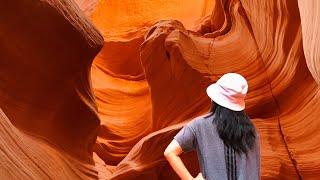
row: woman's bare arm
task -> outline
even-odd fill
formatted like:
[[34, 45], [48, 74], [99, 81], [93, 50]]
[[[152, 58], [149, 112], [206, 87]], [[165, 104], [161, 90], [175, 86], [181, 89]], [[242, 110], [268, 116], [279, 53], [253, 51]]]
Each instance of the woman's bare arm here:
[[179, 156], [183, 151], [182, 149], [176, 140], [172, 140], [172, 141], [168, 146], [164, 152], [164, 155], [167, 160], [170, 164], [174, 170], [182, 180], [192, 180], [193, 178], [189, 171], [187, 169]]

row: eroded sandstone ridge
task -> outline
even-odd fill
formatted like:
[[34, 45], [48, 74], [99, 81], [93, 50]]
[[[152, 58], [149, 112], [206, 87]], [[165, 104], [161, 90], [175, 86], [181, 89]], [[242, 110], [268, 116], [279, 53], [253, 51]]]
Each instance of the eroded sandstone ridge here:
[[[210, 103], [205, 93], [205, 87], [227, 72], [238, 72], [247, 78], [249, 83], [249, 93], [247, 97], [247, 112], [260, 132], [262, 160], [262, 179], [317, 179], [320, 175], [320, 132], [320, 94], [319, 90], [320, 74], [319, 67], [320, 51], [318, 26], [320, 3], [316, 0], [305, 1], [299, 0], [188, 0], [182, 2], [178, 0], [133, 1], [103, 0], [46, 0], [38, 1], [6, 0], [0, 7], [0, 120], [1, 176], [16, 179], [62, 178], [79, 179], [178, 179], [162, 156], [164, 149], [181, 127], [194, 117], [207, 111]], [[194, 152], [182, 157], [194, 176], [199, 170]]]
[[1, 2], [0, 9], [0, 106], [0, 133], [1, 139], [0, 147], [1, 151], [0, 160], [1, 179], [60, 179], [95, 178], [97, 174], [93, 167], [92, 153], [99, 127], [100, 121], [97, 115], [94, 99], [90, 85], [90, 69], [92, 61], [103, 45], [103, 38], [88, 20], [74, 1], [68, 0], [45, 0], [41, 1], [7, 0]]

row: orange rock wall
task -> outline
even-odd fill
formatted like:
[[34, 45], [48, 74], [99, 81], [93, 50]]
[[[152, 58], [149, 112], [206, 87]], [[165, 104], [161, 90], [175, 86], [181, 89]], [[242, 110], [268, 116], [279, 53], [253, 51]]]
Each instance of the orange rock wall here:
[[[317, 66], [316, 50], [310, 52], [311, 59], [307, 59], [305, 42], [312, 45], [304, 36], [311, 36], [308, 32], [304, 33], [304, 23], [300, 21], [299, 7], [306, 4], [296, 1], [276, 0], [268, 1], [235, 0], [225, 1], [220, 0], [208, 5], [205, 9], [211, 9], [213, 13], [200, 16], [195, 12], [182, 17], [177, 16], [169, 9], [152, 2], [156, 7], [153, 12], [159, 9], [165, 14], [157, 20], [163, 20], [149, 27], [149, 19], [155, 18], [153, 13], [140, 11], [151, 4], [127, 3], [100, 3], [90, 16], [94, 24], [101, 30], [105, 40], [104, 50], [100, 52], [93, 64], [92, 72], [93, 86], [103, 127], [97, 141], [97, 154], [108, 163], [116, 166], [112, 167], [112, 178], [153, 178], [168, 179], [177, 178], [162, 156], [163, 150], [181, 126], [192, 118], [207, 111], [209, 107], [209, 100], [204, 92], [207, 85], [213, 82], [226, 72], [237, 72], [243, 74], [249, 81], [249, 93], [247, 99], [247, 111], [262, 135], [262, 179], [316, 179], [319, 168], [317, 135], [319, 110], [317, 106], [320, 102], [317, 82]], [[196, 158], [194, 156], [184, 158], [190, 170], [197, 174]], [[112, 76], [114, 85], [105, 82], [105, 88], [101, 88], [103, 72], [107, 76]], [[316, 23], [307, 20], [309, 28], [316, 27]], [[119, 109], [124, 110], [119, 121]], [[123, 6], [130, 10], [121, 13]], [[139, 86], [139, 93], [133, 96], [132, 90], [136, 94]], [[136, 8], [137, 13], [129, 13]], [[316, 13], [316, 9], [306, 14]], [[177, 12], [184, 10], [182, 5]], [[146, 33], [145, 23], [149, 29]], [[195, 6], [201, 4], [192, 2]], [[173, 18], [164, 18], [169, 15]], [[133, 122], [140, 124], [135, 126]]]
[[315, 0], [308, 1], [304, 2], [300, 0], [298, 0], [299, 9], [301, 18], [301, 24], [302, 28], [303, 40], [304, 51], [308, 67], [311, 73], [318, 84], [320, 84], [320, 72], [319, 68], [320, 56], [320, 47], [319, 43], [320, 33], [318, 26], [320, 22], [320, 2]]
[[92, 156], [93, 149], [100, 122], [98, 117], [90, 84], [89, 74], [92, 61], [103, 45], [103, 38], [84, 15], [75, 2], [68, 0], [51, 0], [35, 1], [10, 0], [1, 2], [0, 9], [0, 136], [0, 179], [97, 179], [97, 173], [94, 169], [94, 162]]
[[[320, 3], [316, 0], [305, 1], [297, 0], [187, 0], [182, 2], [177, 0], [136, 1], [98, 0], [53, 0], [33, 1], [10, 0], [0, 3], [0, 148], [0, 175], [6, 179], [99, 179], [178, 179], [163, 157], [163, 151], [176, 133], [192, 118], [208, 111], [210, 103], [204, 89], [226, 72], [238, 72], [245, 76], [249, 83], [249, 93], [246, 100], [247, 111], [261, 134], [262, 179], [318, 179], [320, 173], [319, 129], [320, 125], [319, 62], [319, 35], [318, 24]], [[199, 172], [196, 153], [183, 154], [183, 160], [194, 176]]]

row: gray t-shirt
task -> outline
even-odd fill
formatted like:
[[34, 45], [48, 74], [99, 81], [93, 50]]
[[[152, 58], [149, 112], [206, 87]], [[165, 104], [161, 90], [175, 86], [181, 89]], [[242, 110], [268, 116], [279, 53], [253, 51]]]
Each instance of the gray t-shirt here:
[[[194, 119], [190, 122], [183, 128], [182, 128], [174, 138], [179, 144], [184, 152], [188, 152], [195, 149], [196, 150], [202, 174], [205, 179], [210, 180], [227, 180], [227, 172], [225, 160], [224, 151], [225, 147], [223, 142], [220, 138], [218, 133], [216, 129], [216, 125], [217, 124], [213, 123], [212, 117], [208, 118], [204, 115]], [[252, 149], [247, 153], [247, 157], [244, 153], [240, 155], [236, 154], [237, 173], [237, 180], [256, 180], [260, 179], [260, 145], [259, 136], [257, 133], [256, 138], [256, 144], [253, 149]]]

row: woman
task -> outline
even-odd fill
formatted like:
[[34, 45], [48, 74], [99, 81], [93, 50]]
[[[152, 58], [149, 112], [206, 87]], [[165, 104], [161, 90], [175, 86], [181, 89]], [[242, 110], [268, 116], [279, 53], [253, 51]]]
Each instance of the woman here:
[[[260, 152], [259, 137], [254, 126], [249, 118], [243, 110], [245, 109], [245, 97], [248, 90], [247, 81], [241, 75], [234, 73], [229, 73], [224, 75], [214, 84], [210, 85], [207, 89], [207, 95], [212, 99], [212, 107], [209, 114], [195, 118], [182, 129], [179, 132], [165, 150], [164, 155], [172, 167], [181, 179], [206, 179], [210, 180], [214, 179], [219, 180], [255, 180], [260, 179]], [[182, 152], [188, 152], [195, 149], [197, 153], [201, 171], [196, 178], [193, 178], [179, 157]]]

